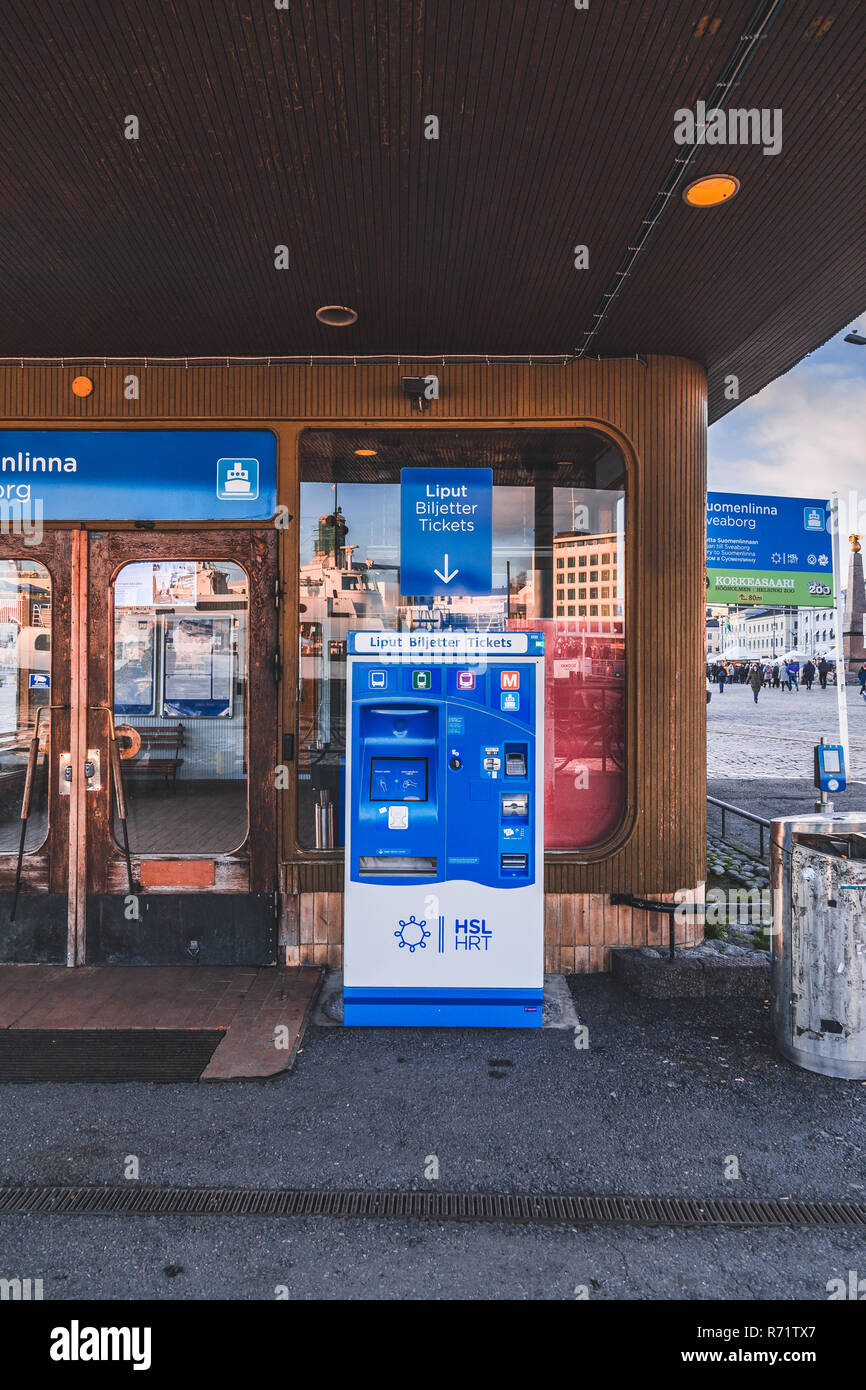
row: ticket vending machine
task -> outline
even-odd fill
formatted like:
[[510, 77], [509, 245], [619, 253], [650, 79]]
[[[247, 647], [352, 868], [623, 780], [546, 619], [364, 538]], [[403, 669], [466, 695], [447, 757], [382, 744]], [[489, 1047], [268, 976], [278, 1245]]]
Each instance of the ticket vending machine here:
[[544, 635], [536, 632], [364, 632], [348, 633], [344, 969], [344, 1022], [349, 1025], [541, 1027], [543, 993], [543, 797]]

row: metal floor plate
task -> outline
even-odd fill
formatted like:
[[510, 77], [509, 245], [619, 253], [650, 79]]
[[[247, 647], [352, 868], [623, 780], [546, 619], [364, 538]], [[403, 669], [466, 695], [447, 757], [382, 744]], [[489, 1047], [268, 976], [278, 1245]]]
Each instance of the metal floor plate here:
[[79, 1083], [182, 1082], [196, 1082], [208, 1065], [215, 1050], [225, 1035], [225, 1030], [161, 1029], [42, 1029], [0, 1028], [0, 1083], [75, 1082]]
[[135, 1215], [139, 1214], [250, 1215], [392, 1219], [570, 1225], [638, 1225], [672, 1227], [713, 1227], [866, 1228], [866, 1201], [695, 1198], [691, 1197], [494, 1194], [416, 1191], [162, 1187], [127, 1184], [120, 1186], [53, 1187], [49, 1186], [0, 1187], [0, 1215], [35, 1214]]

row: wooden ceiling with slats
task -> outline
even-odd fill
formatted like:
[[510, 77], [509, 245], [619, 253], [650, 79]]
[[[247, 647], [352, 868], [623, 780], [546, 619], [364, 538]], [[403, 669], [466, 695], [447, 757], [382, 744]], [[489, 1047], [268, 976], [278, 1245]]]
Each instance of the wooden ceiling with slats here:
[[[0, 95], [0, 280], [0, 356], [255, 356], [307, 354], [566, 354], [578, 349], [683, 147], [674, 143], [674, 112], [708, 98], [755, 21], [773, 7], [748, 0], [590, 0], [586, 11], [567, 0], [287, 0], [283, 10], [266, 0], [3, 0]], [[858, 0], [780, 0], [732, 96], [732, 105], [783, 110], [783, 151], [767, 156], [756, 146], [702, 147], [688, 176], [724, 168], [742, 181], [730, 206], [696, 212], [674, 194], [587, 348], [590, 355], [679, 354], [701, 362], [710, 372], [711, 419], [733, 406], [721, 390], [727, 373], [739, 376], [741, 400], [787, 369], [866, 308], [866, 83], [866, 4]], [[356, 308], [359, 322], [342, 330], [318, 324], [315, 309], [334, 302]], [[574, 247], [589, 247], [589, 269], [574, 269]], [[275, 269], [274, 247], [288, 247], [289, 269]], [[439, 139], [425, 139], [428, 115], [439, 120]], [[129, 115], [139, 119], [138, 139], [124, 138]]]

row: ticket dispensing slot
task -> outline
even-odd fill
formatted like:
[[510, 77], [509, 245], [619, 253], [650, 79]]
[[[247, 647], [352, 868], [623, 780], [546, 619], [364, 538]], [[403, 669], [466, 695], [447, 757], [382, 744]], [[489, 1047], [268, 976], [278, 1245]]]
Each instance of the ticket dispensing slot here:
[[[501, 846], [509, 844], [516, 846], [526, 843], [529, 818], [529, 792], [501, 794]], [[514, 848], [500, 853], [500, 871], [503, 878], [527, 878], [530, 870], [530, 854]]]
[[418, 878], [435, 877], [437, 870], [437, 861], [435, 857], [411, 856], [396, 856], [388, 858], [378, 858], [374, 856], [359, 856], [359, 872], [362, 877], [405, 876]]

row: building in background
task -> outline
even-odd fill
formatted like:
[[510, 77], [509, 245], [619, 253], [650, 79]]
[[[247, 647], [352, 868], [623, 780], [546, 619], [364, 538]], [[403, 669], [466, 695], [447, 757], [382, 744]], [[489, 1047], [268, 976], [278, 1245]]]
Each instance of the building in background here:
[[706, 651], [708, 660], [727, 654], [732, 660], [778, 660], [794, 651], [800, 653], [803, 660], [810, 658], [816, 660], [823, 656], [832, 659], [835, 655], [833, 608], [791, 607], [772, 606], [743, 609], [730, 608], [724, 617], [706, 617]]

